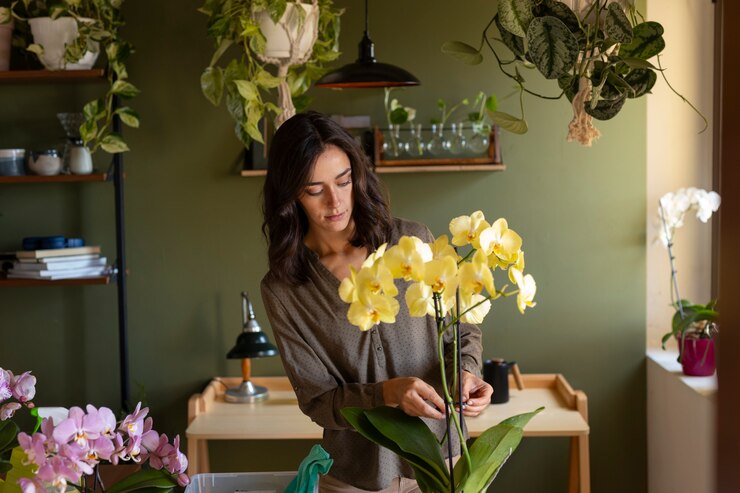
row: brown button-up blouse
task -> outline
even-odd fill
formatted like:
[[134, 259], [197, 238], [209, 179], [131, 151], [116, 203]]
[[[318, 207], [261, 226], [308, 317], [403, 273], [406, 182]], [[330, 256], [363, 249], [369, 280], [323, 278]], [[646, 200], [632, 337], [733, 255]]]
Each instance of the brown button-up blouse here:
[[[284, 284], [268, 273], [261, 282], [262, 297], [287, 375], [296, 393], [300, 409], [315, 422], [324, 428], [322, 445], [334, 460], [330, 475], [355, 487], [368, 490], [378, 490], [388, 487], [394, 477], [413, 477], [413, 470], [392, 452], [369, 441], [350, 428], [339, 412], [346, 406], [370, 408], [384, 405], [381, 382], [397, 377], [415, 376], [435, 387], [443, 396], [436, 345], [436, 327], [432, 317], [410, 317], [403, 297], [409, 283], [398, 280], [400, 310], [393, 325], [383, 323], [365, 333], [349, 323], [346, 316], [349, 306], [340, 299], [338, 293], [340, 282], [320, 261], [316, 253], [308, 251], [310, 280], [301, 286]], [[463, 369], [480, 377], [481, 357], [481, 333], [476, 325], [462, 324], [461, 328]], [[402, 235], [416, 235], [427, 243], [434, 239], [424, 225], [396, 218], [389, 246], [396, 244]], [[444, 435], [445, 421], [424, 419], [440, 439]], [[459, 444], [453, 443], [453, 455], [459, 454]]]

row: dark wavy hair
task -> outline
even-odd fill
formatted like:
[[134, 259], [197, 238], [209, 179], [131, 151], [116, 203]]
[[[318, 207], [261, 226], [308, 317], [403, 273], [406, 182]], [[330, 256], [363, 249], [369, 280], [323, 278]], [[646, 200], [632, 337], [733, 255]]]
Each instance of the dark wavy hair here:
[[370, 160], [361, 147], [350, 134], [324, 114], [313, 111], [297, 114], [282, 124], [275, 134], [268, 154], [268, 168], [263, 190], [263, 220], [262, 231], [268, 241], [268, 256], [270, 272], [281, 280], [303, 285], [308, 279], [308, 264], [303, 239], [308, 230], [308, 219], [300, 204], [299, 199], [311, 177], [317, 159], [329, 145], [336, 146], [348, 156], [351, 166], [352, 179], [354, 234], [350, 241], [353, 246], [374, 249], [389, 239], [392, 227], [392, 218], [385, 189], [371, 168]]

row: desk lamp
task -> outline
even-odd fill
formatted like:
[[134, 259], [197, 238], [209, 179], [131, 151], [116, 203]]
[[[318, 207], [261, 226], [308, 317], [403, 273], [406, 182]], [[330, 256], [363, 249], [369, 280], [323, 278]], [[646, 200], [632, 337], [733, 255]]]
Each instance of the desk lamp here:
[[255, 385], [250, 381], [251, 365], [251, 359], [277, 355], [278, 351], [269, 341], [266, 335], [262, 330], [255, 317], [252, 305], [246, 292], [242, 292], [243, 331], [238, 337], [236, 344], [227, 354], [228, 359], [242, 359], [242, 371], [243, 381], [240, 386], [227, 389], [224, 395], [226, 402], [243, 403], [251, 403], [266, 398], [269, 390], [264, 387]]

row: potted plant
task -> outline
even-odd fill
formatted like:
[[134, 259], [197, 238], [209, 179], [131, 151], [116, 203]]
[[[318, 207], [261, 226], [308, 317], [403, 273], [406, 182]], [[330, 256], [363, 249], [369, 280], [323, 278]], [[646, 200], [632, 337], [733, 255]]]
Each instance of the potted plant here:
[[[138, 89], [128, 81], [126, 62], [133, 50], [132, 46], [119, 36], [119, 28], [124, 24], [121, 12], [123, 0], [65, 0], [61, 3], [51, 3], [44, 0], [20, 0], [14, 3], [13, 14], [26, 29], [20, 29], [15, 44], [35, 54], [47, 69], [72, 69], [91, 68], [100, 51], [104, 51], [107, 58], [109, 88], [105, 95], [87, 103], [83, 109], [84, 121], [80, 127], [80, 134], [84, 144], [93, 152], [100, 149], [110, 153], [116, 153], [130, 150], [119, 134], [113, 131], [113, 116], [118, 116], [123, 123], [130, 127], [139, 128], [139, 116], [131, 107], [114, 105], [114, 98], [131, 99], [139, 93]], [[53, 47], [55, 42], [48, 36], [55, 32], [62, 40], [63, 51]], [[44, 45], [33, 40], [42, 38]]]
[[[659, 23], [645, 20], [630, 0], [588, 0], [560, 2], [555, 0], [499, 0], [497, 12], [484, 28], [478, 48], [459, 41], [447, 41], [442, 47], [442, 51], [469, 64], [481, 64], [485, 47], [491, 50], [502, 73], [512, 79], [519, 89], [521, 117], [495, 111], [490, 114], [494, 122], [513, 133], [525, 133], [527, 129], [522, 98], [525, 93], [545, 99], [560, 99], [564, 94], [571, 103], [574, 115], [569, 125], [567, 139], [589, 147], [601, 134], [593, 125], [592, 119], [607, 120], [616, 116], [629, 99], [639, 98], [650, 92], [660, 73], [670, 89], [699, 114], [707, 125], [706, 118], [687, 100], [675, 91], [665, 78], [659, 55], [665, 47], [663, 28]], [[535, 67], [546, 79], [557, 79], [560, 94], [544, 95], [529, 89], [520, 69]], [[501, 44], [510, 51], [511, 57], [505, 58], [493, 42]], [[495, 26], [499, 33], [498, 38], [490, 31]]]
[[680, 297], [673, 251], [673, 242], [676, 230], [683, 225], [685, 214], [689, 211], [696, 211], [697, 218], [705, 223], [720, 206], [720, 197], [716, 192], [693, 188], [683, 188], [666, 194], [659, 201], [659, 217], [661, 226], [660, 239], [668, 252], [671, 270], [671, 287], [672, 305], [676, 311], [672, 319], [671, 331], [665, 334], [662, 339], [662, 346], [665, 350], [665, 344], [672, 336], [677, 339], [679, 348], [678, 360], [682, 365], [683, 372], [687, 375], [698, 376], [712, 375], [715, 369], [714, 346], [713, 338], [718, 332], [717, 320], [719, 315], [715, 308], [717, 301], [711, 301], [705, 305], [695, 304]]
[[[339, 57], [338, 45], [339, 23], [342, 12], [333, 8], [332, 0], [315, 0], [307, 4], [298, 0], [290, 2], [283, 0], [206, 0], [199, 11], [208, 16], [208, 35], [214, 39], [216, 48], [213, 57], [201, 77], [201, 86], [204, 96], [216, 107], [225, 98], [226, 107], [236, 124], [235, 133], [247, 148], [254, 141], [265, 143], [259, 127], [260, 121], [269, 114], [275, 116], [275, 127], [308, 105], [308, 99], [305, 94], [309, 87], [328, 70], [326, 64]], [[267, 98], [277, 89], [277, 105]], [[227, 51], [233, 44], [240, 49], [236, 52]], [[224, 67], [218, 64], [229, 58]], [[274, 65], [276, 69], [268, 70], [268, 65]]]

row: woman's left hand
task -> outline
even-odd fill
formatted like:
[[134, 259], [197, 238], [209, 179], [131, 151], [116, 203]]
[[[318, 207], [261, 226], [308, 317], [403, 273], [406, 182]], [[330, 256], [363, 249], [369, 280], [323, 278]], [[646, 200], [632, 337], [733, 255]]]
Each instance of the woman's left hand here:
[[467, 371], [462, 371], [463, 416], [478, 416], [490, 403], [493, 392], [493, 388], [486, 382]]

